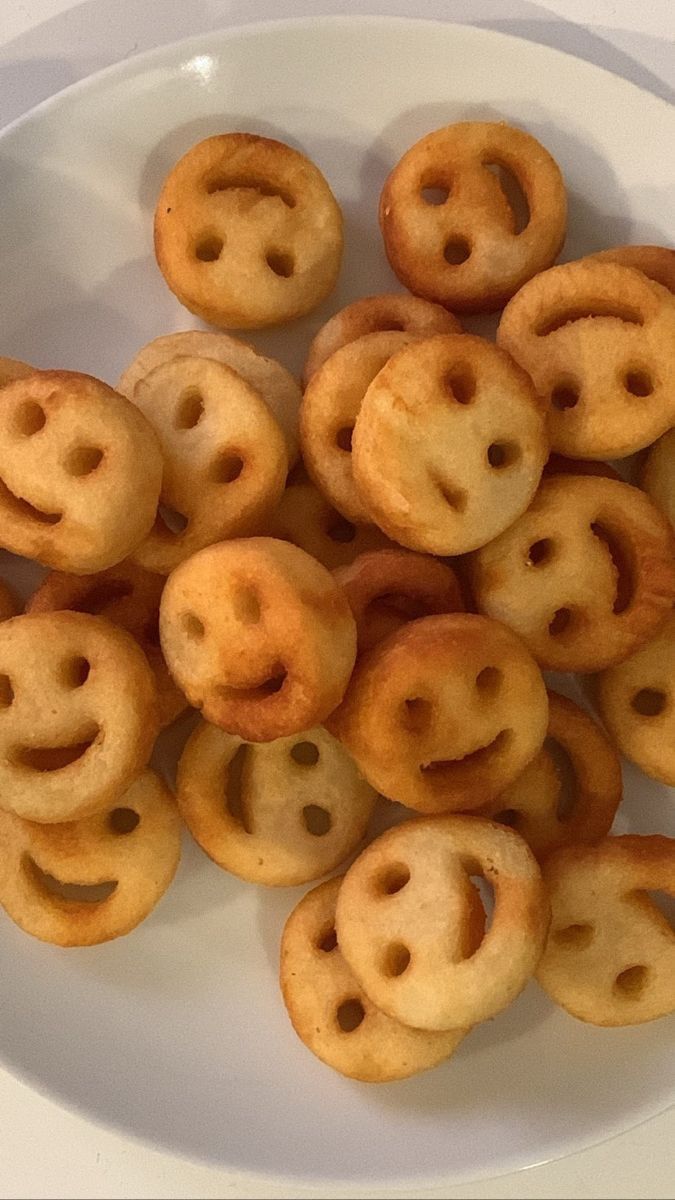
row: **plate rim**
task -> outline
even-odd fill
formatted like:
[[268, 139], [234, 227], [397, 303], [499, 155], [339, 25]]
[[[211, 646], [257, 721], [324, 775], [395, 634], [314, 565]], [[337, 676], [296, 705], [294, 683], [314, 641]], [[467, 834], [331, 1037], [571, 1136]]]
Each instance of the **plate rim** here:
[[[0, 155], [4, 144], [26, 125], [83, 92], [94, 90], [106, 82], [136, 77], [180, 53], [187, 54], [210, 43], [229, 43], [282, 33], [293, 28], [310, 31], [359, 25], [364, 28], [380, 26], [452, 30], [458, 37], [478, 43], [507, 44], [549, 61], [566, 61], [566, 66], [595, 79], [603, 75], [607, 86], [634, 93], [640, 103], [650, 105], [675, 126], [675, 104], [611, 70], [571, 52], [506, 31], [441, 18], [369, 13], [333, 13], [253, 20], [230, 25], [176, 39], [115, 62], [75, 80], [29, 108], [0, 129]], [[228, 1163], [214, 1153], [189, 1151], [143, 1133], [123, 1123], [113, 1121], [37, 1076], [30, 1067], [17, 1071], [0, 1052], [0, 1067], [12, 1078], [68, 1112], [137, 1145], [177, 1158], [199, 1163], [249, 1182], [273, 1183], [281, 1187], [358, 1187], [396, 1189], [458, 1185], [488, 1181], [572, 1157], [596, 1146], [611, 1142], [662, 1114], [675, 1111], [675, 1084], [671, 1102], [656, 1112], [649, 1112], [617, 1131], [596, 1133], [572, 1146], [525, 1163], [520, 1155], [498, 1167], [455, 1169], [438, 1174], [419, 1173], [395, 1177], [365, 1173], [362, 1167], [350, 1177], [324, 1174], [317, 1178], [299, 1174], [286, 1175], [275, 1171]]]
[[163, 56], [171, 57], [180, 47], [191, 48], [211, 39], [230, 41], [242, 40], [258, 34], [267, 35], [290, 28], [338, 27], [359, 24], [364, 27], [381, 24], [423, 28], [452, 28], [465, 38], [507, 43], [530, 48], [535, 54], [572, 63], [579, 69], [595, 76], [600, 73], [615, 85], [632, 90], [642, 98], [646, 98], [664, 113], [675, 116], [675, 104], [617, 73], [569, 51], [534, 41], [514, 33], [440, 18], [361, 13], [351, 14], [333, 14], [310, 16], [284, 17], [245, 22], [230, 26], [223, 26], [203, 34], [192, 34], [137, 53], [92, 72], [59, 89], [4, 125], [0, 125], [0, 141], [9, 137], [24, 124], [70, 97], [117, 76], [134, 75], [138, 69], [161, 61]]

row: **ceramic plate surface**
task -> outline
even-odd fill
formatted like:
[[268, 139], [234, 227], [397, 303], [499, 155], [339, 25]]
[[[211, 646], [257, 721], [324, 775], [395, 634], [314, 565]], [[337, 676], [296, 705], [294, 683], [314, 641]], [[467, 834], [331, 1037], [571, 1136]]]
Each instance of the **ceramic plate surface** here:
[[[198, 324], [172, 298], [153, 262], [151, 230], [154, 202], [166, 170], [191, 144], [211, 133], [240, 128], [279, 137], [305, 150], [325, 172], [345, 210], [346, 253], [339, 291], [311, 317], [253, 340], [297, 371], [313, 330], [335, 309], [353, 297], [393, 286], [375, 222], [380, 186], [394, 162], [421, 134], [453, 120], [506, 118], [526, 127], [550, 148], [565, 173], [571, 198], [567, 257], [626, 240], [667, 241], [675, 203], [675, 110], [596, 67], [540, 46], [470, 27], [374, 18], [277, 23], [201, 37], [123, 63], [48, 101], [0, 136], [0, 352], [36, 363], [90, 371], [113, 383], [136, 349], [153, 336]], [[673, 1098], [672, 1021], [623, 1030], [590, 1028], [555, 1010], [534, 984], [509, 1011], [473, 1032], [449, 1063], [423, 1077], [381, 1088], [344, 1081], [313, 1058], [294, 1036], [279, 997], [276, 980], [280, 927], [303, 890], [263, 891], [223, 874], [189, 844], [176, 882], [151, 918], [128, 938], [94, 949], [63, 951], [33, 941], [0, 916], [0, 1059], [18, 1075], [94, 1118], [161, 1145], [239, 1169], [314, 1182], [333, 1180], [398, 1183], [410, 1179], [465, 1179], [540, 1162], [618, 1133], [665, 1108]], [[629, 769], [619, 829], [675, 834], [675, 811], [669, 792]]]

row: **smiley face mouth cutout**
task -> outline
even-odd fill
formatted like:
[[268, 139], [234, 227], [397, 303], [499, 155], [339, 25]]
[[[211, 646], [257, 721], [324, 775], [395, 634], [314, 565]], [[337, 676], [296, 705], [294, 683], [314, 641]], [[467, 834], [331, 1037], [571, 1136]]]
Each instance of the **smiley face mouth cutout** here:
[[91, 724], [79, 732], [75, 741], [59, 746], [20, 746], [15, 749], [11, 756], [13, 762], [19, 766], [42, 773], [55, 772], [81, 761], [99, 737], [100, 727], [96, 724]]
[[85, 903], [91, 905], [100, 904], [108, 900], [117, 889], [118, 883], [114, 880], [105, 881], [95, 884], [82, 884], [72, 881], [61, 880], [43, 870], [29, 854], [24, 854], [22, 861], [22, 869], [36, 886], [51, 899], [74, 905]]
[[219, 685], [216, 690], [219, 697], [224, 700], [234, 700], [238, 702], [250, 702], [263, 701], [281, 692], [285, 685], [288, 675], [286, 668], [280, 663], [275, 663], [268, 674], [259, 684], [246, 687], [238, 687], [231, 685]]
[[635, 581], [628, 556], [623, 547], [621, 538], [613, 533], [607, 526], [595, 520], [590, 526], [592, 534], [604, 544], [611, 559], [617, 574], [616, 589], [613, 605], [613, 614], [618, 615], [626, 611], [631, 603], [635, 593]]
[[626, 305], [611, 300], [605, 301], [599, 300], [595, 303], [584, 305], [572, 305], [562, 308], [553, 316], [544, 316], [535, 327], [534, 331], [537, 337], [544, 337], [555, 332], [568, 325], [587, 319], [597, 317], [610, 317], [624, 323], [640, 326], [644, 326], [644, 319], [638, 311]]
[[433, 760], [419, 766], [422, 776], [431, 780], [441, 782], [443, 775], [450, 775], [460, 769], [480, 767], [490, 760], [491, 756], [504, 750], [511, 740], [514, 731], [504, 728], [497, 736], [488, 743], [474, 751], [454, 759]]
[[39, 524], [53, 526], [59, 523], [64, 515], [60, 512], [52, 513], [46, 512], [33, 505], [28, 501], [15, 495], [0, 478], [0, 503], [14, 515], [18, 517], [28, 518]]
[[249, 192], [257, 192], [260, 198], [279, 198], [289, 210], [296, 206], [296, 199], [291, 193], [284, 189], [252, 175], [228, 177], [222, 174], [214, 174], [206, 178], [205, 185], [206, 192], [211, 195], [232, 190], [243, 190]]

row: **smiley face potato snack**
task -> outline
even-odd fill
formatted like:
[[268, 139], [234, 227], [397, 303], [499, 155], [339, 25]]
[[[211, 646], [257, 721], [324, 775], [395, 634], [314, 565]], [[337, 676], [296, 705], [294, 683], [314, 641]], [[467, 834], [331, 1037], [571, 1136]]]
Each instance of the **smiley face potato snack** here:
[[343, 249], [342, 214], [328, 184], [318, 168], [300, 152], [279, 141], [241, 131], [209, 137], [192, 147], [172, 168], [165, 181], [156, 206], [154, 233], [156, 261], [169, 287], [188, 309], [216, 327], [256, 328], [297, 318], [318, 305], [336, 284]]
[[20, 615], [0, 624], [0, 808], [35, 822], [56, 823], [71, 821], [102, 811], [125, 789], [147, 764], [158, 729], [157, 702], [153, 674], [143, 653], [131, 635], [102, 618], [81, 613], [60, 611]]
[[359, 774], [346, 751], [325, 729], [318, 727], [289, 738], [280, 738], [268, 743], [250, 744], [202, 721], [189, 738], [178, 765], [177, 800], [182, 815], [195, 840], [219, 866], [250, 882], [270, 886], [294, 886], [317, 879], [334, 869], [356, 849], [366, 832], [377, 795]]
[[615, 743], [626, 757], [635, 763], [648, 775], [670, 786], [675, 785], [675, 612], [672, 612], [653, 639], [640, 647], [629, 658], [601, 673], [596, 680], [596, 700], [601, 717]]
[[331, 570], [349, 564], [359, 555], [392, 546], [390, 540], [373, 524], [355, 524], [341, 515], [317, 488], [297, 470], [289, 479], [281, 500], [269, 526], [270, 536], [293, 543]]
[[600, 251], [585, 258], [598, 261], [613, 262], [639, 270], [650, 279], [664, 287], [675, 295], [675, 249], [649, 244], [638, 244], [636, 245], [623, 245]]
[[166, 574], [191, 554], [214, 542], [256, 532], [262, 528], [282, 496], [289, 462], [284, 437], [263, 398], [228, 365], [208, 359], [181, 356], [156, 367], [135, 386], [134, 402], [157, 432], [163, 455], [161, 501], [185, 520], [184, 529], [172, 529], [160, 512], [152, 531], [136, 550], [133, 558], [148, 570]]
[[308, 472], [319, 490], [345, 518], [356, 524], [371, 522], [370, 512], [359, 493], [352, 472], [351, 452], [354, 427], [367, 389], [392, 355], [414, 340], [413, 335], [392, 331], [366, 334], [338, 350], [319, 367], [306, 387], [301, 407], [300, 426], [303, 459]]
[[[486, 312], [500, 308], [528, 279], [552, 264], [561, 249], [565, 235], [567, 210], [565, 187], [559, 168], [547, 150], [530, 134], [501, 122], [459, 122], [427, 134], [405, 153], [386, 180], [380, 199], [379, 218], [387, 258], [398, 279], [415, 294], [459, 312]], [[504, 169], [516, 181], [527, 208], [525, 227], [518, 229], [519, 215], [503, 184]]]
[[545, 745], [526, 767], [523, 773], [494, 800], [480, 809], [479, 813], [516, 829], [540, 860], [567, 843], [593, 842], [608, 834], [622, 796], [621, 761], [603, 730], [588, 713], [563, 695], [549, 691], [549, 723]]
[[507, 531], [473, 556], [471, 571], [472, 584], [479, 611], [512, 627], [544, 669], [563, 671], [594, 672], [621, 661], [651, 637], [665, 620], [675, 599], [675, 564], [673, 534], [670, 524], [641, 491], [627, 484], [603, 477], [562, 475], [545, 478], [529, 509]]
[[660, 835], [608, 837], [594, 845], [571, 845], [556, 852], [544, 865], [544, 876], [551, 900], [553, 921], [536, 977], [551, 999], [580, 1020], [603, 1026], [622, 1026], [650, 1021], [675, 1010], [675, 930], [648, 893], [656, 890], [675, 897], [675, 840]]
[[116, 566], [92, 575], [80, 576], [50, 571], [25, 605], [27, 613], [67, 610], [101, 616], [129, 632], [140, 645], [154, 674], [161, 726], [168, 725], [185, 709], [187, 702], [171, 678], [159, 645], [159, 602], [166, 578], [145, 570], [128, 559]]
[[[675, 896], [674, 839], [610, 832], [666, 820], [668, 800], [653, 780], [675, 785], [675, 450], [675, 252], [662, 246], [619, 246], [555, 267], [566, 234], [567, 200], [561, 169], [533, 136], [502, 121], [463, 121], [423, 136], [392, 169], [381, 192], [379, 218], [387, 259], [406, 291], [357, 296], [381, 278], [366, 255], [361, 188], [349, 196], [349, 266], [332, 309], [323, 303], [338, 280], [343, 248], [343, 216], [324, 176], [308, 157], [280, 141], [246, 132], [204, 138], [175, 163], [157, 193], [153, 239], [168, 306], [218, 326], [162, 333], [156, 305], [140, 317], [132, 293], [102, 361], [117, 359], [118, 390], [78, 372], [42, 370], [0, 355], [0, 554], [0, 672], [0, 908], [18, 928], [55, 947], [92, 947], [130, 932], [151, 913], [175, 875], [184, 831], [196, 842], [176, 897], [192, 894], [188, 936], [204, 939], [203, 911], [234, 936], [238, 958], [214, 952], [221, 971], [247, 972], [251, 946], [271, 978], [276, 970], [269, 936], [283, 906], [291, 910], [280, 938], [279, 997], [304, 1048], [350, 1081], [394, 1083], [441, 1064], [482, 1021], [499, 1022], [468, 1041], [468, 1057], [523, 1031], [521, 1014], [499, 1017], [533, 979], [569, 1014], [603, 1026], [638, 1024], [675, 1011], [675, 937], [660, 893]], [[128, 947], [151, 965], [165, 942], [180, 958], [185, 922], [169, 909]], [[228, 331], [293, 322], [317, 308], [308, 320], [261, 336], [302, 378]], [[242, 1026], [225, 990], [223, 1015], [240, 1036], [256, 1039], [257, 996], [250, 988], [250, 1014]], [[51, 339], [31, 348], [20, 325], [1, 349], [41, 362]], [[455, 314], [500, 310], [484, 338], [464, 331]], [[562, 679], [549, 691], [543, 670], [587, 672], [588, 680]], [[321, 1071], [297, 1043], [291, 1071]], [[447, 1067], [448, 1095], [466, 1073], [467, 1059]], [[153, 339], [133, 353], [131, 317]], [[599, 717], [566, 698], [581, 692]], [[300, 901], [278, 889], [312, 887]], [[176, 800], [149, 763], [175, 782]], [[629, 758], [624, 809], [621, 751]]]
[[180, 822], [173, 798], [163, 781], [153, 771], [145, 771], [121, 794], [96, 815], [56, 825], [35, 824], [0, 810], [0, 841], [4, 847], [0, 862], [0, 904], [15, 923], [38, 939], [60, 946], [91, 946], [119, 937], [133, 930], [157, 904], [173, 879], [180, 858]]
[[675, 296], [637, 270], [612, 262], [587, 259], [554, 267], [528, 282], [503, 310], [496, 339], [530, 375], [537, 391], [548, 406], [552, 449], [567, 456], [588, 459], [622, 458], [652, 443], [675, 422]]
[[356, 626], [347, 601], [327, 569], [295, 546], [275, 539], [251, 537], [208, 547], [181, 564], [168, 579], [160, 605], [160, 635], [163, 652], [174, 678], [194, 706], [200, 708], [207, 720], [247, 741], [268, 741], [305, 730], [324, 720], [342, 699], [356, 659]]
[[342, 740], [368, 781], [382, 794], [420, 812], [435, 813], [476, 808], [507, 788], [540, 749], [547, 731], [548, 703], [543, 678], [526, 648], [506, 627], [472, 614], [459, 613], [418, 619], [395, 631], [360, 658], [341, 707], [329, 718], [328, 727]]
[[162, 470], [161, 454], [155, 434], [146, 420], [129, 401], [93, 377], [66, 371], [44, 371], [22, 377], [3, 387], [0, 411], [0, 546], [53, 567], [76, 573], [88, 573], [107, 568], [125, 558], [151, 530], [157, 508]]
[[357, 627], [359, 653], [364, 652], [409, 621], [428, 615], [462, 611], [464, 607], [459, 580], [450, 566], [430, 556], [421, 555], [401, 549], [392, 548], [361, 554], [349, 565], [337, 569], [334, 574], [336, 580], [347, 596]]
[[335, 931], [335, 909], [342, 879], [336, 878], [325, 882], [306, 894], [289, 916], [284, 929], [281, 946], [280, 983], [285, 1005], [297, 1036], [317, 1057], [344, 1076], [366, 1082], [385, 1082], [408, 1077], [437, 1065], [452, 1054], [469, 1030], [432, 1031], [410, 1028], [386, 1015], [375, 1006], [358, 983], [340, 951]]
[[[463, 816], [417, 818], [390, 829], [367, 848], [347, 872], [338, 896], [335, 927], [342, 954], [367, 995], [387, 1016], [418, 1029], [433, 1030], [465, 1028], [496, 1015], [520, 993], [537, 966], [548, 928], [549, 908], [538, 864], [524, 841], [513, 831], [482, 818]], [[482, 876], [494, 887], [494, 909], [491, 925], [477, 949], [467, 957], [464, 931], [470, 918], [471, 876]]]
[[335, 314], [320, 329], [312, 341], [304, 368], [303, 379], [306, 387], [310, 379], [326, 360], [343, 347], [369, 334], [381, 332], [401, 332], [416, 337], [429, 337], [437, 333], [461, 333], [461, 327], [455, 317], [441, 306], [406, 293], [392, 293], [364, 297], [354, 301]]
[[298, 456], [298, 417], [301, 395], [299, 386], [289, 371], [278, 361], [262, 354], [246, 342], [225, 333], [202, 330], [185, 330], [155, 338], [142, 348], [123, 372], [117, 386], [119, 392], [133, 400], [137, 385], [156, 368], [179, 357], [206, 358], [221, 362], [232, 369], [260, 394], [284, 433], [290, 466], [294, 464]]
[[641, 471], [641, 485], [656, 505], [670, 520], [671, 525], [675, 528], [675, 430], [670, 430], [659, 439], [649, 450]]
[[493, 344], [475, 336], [450, 334], [412, 343], [392, 356], [372, 381], [359, 408], [352, 441], [352, 466], [356, 488], [372, 518], [389, 537], [410, 548], [440, 555], [462, 554], [488, 542], [511, 524], [527, 507], [537, 488], [549, 451], [544, 412], [527, 375]]

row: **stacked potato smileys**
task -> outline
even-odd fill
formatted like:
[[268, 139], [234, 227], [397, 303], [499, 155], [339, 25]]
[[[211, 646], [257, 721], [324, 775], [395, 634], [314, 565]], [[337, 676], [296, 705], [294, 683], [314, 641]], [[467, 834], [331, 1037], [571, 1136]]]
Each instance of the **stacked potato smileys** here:
[[[321, 1060], [354, 1079], [387, 1082], [446, 1060], [472, 1027], [504, 1010], [534, 975], [552, 999], [579, 1019], [604, 1026], [645, 1022], [675, 1009], [675, 934], [650, 892], [675, 893], [675, 839], [609, 833], [623, 793], [618, 750], [656, 779], [675, 786], [675, 472], [675, 252], [660, 247], [624, 246], [554, 267], [566, 231], [566, 195], [559, 167], [533, 136], [501, 123], [459, 123], [431, 133], [406, 152], [383, 186], [379, 218], [387, 259], [409, 292], [361, 298], [329, 319], [308, 348], [302, 392], [286, 369], [227, 332], [190, 331], [162, 336], [141, 350], [114, 389], [88, 376], [0, 359], [0, 543], [50, 569], [21, 616], [5, 588], [0, 595], [0, 903], [24, 931], [61, 946], [94, 944], [126, 933], [146, 917], [168, 887], [178, 865], [181, 819], [214, 863], [244, 880], [267, 886], [302, 885], [352, 864], [305, 895], [288, 918], [281, 944], [281, 991], [296, 1033]], [[341, 212], [321, 171], [295, 149], [239, 132], [210, 138], [189, 150], [165, 180], [155, 214], [155, 249], [161, 272], [184, 306], [222, 330], [279, 324], [312, 310], [335, 286], [343, 248]], [[202, 712], [178, 762], [176, 798], [148, 764], [157, 733], [189, 705]], [[603, 724], [543, 682], [545, 669], [583, 674]], [[412, 811], [364, 848], [378, 794]], [[495, 343], [463, 331], [455, 314], [501, 310]], [[631, 486], [605, 460], [625, 459], [649, 448], [629, 466], [641, 487]], [[508, 198], [511, 175], [520, 184], [528, 212]], [[494, 893], [489, 920], [477, 880]]]

